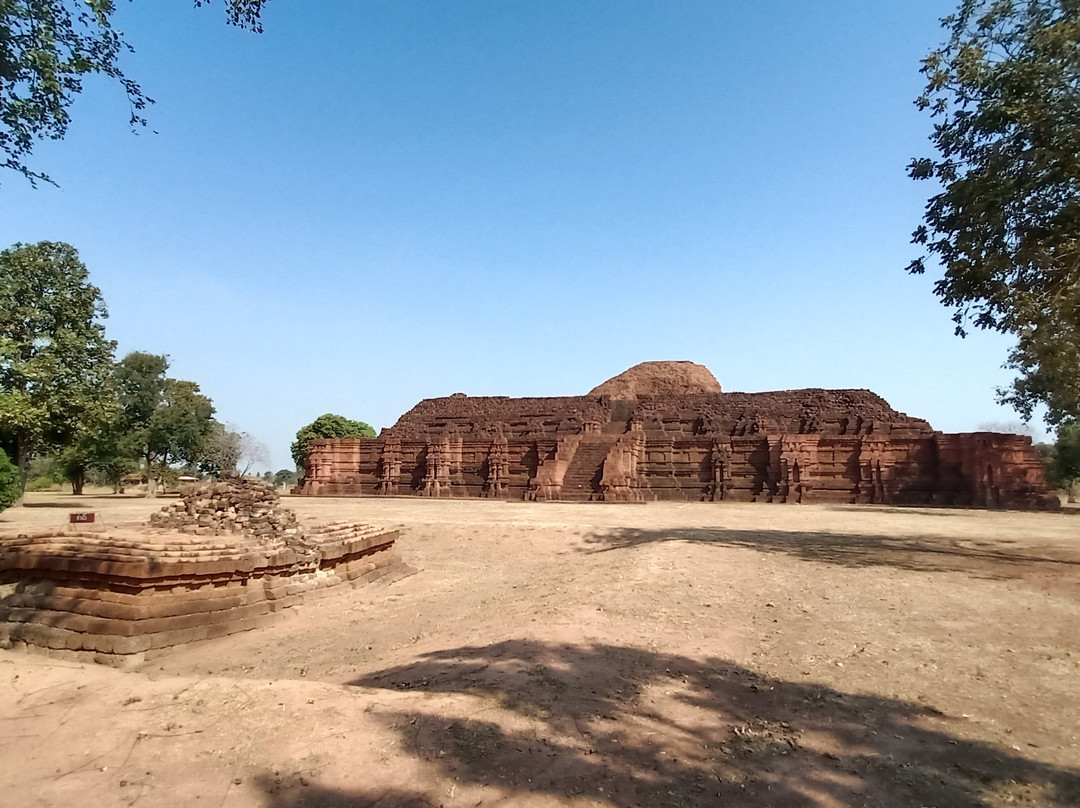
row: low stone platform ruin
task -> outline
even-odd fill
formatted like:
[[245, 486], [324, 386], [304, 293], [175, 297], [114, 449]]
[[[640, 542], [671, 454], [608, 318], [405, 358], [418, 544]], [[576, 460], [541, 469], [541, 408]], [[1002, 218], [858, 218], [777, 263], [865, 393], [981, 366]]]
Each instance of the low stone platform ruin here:
[[0, 540], [0, 647], [26, 646], [91, 656], [102, 662], [138, 661], [148, 652], [258, 627], [319, 591], [344, 583], [359, 585], [380, 579], [393, 580], [411, 572], [393, 547], [399, 533], [357, 523], [340, 522], [303, 529], [293, 513], [279, 505], [277, 492], [261, 483], [245, 480], [198, 487], [151, 517], [150, 525], [100, 531], [66, 530], [38, 531]]
[[725, 393], [707, 368], [688, 362], [647, 362], [630, 369], [582, 396], [539, 398], [471, 397], [461, 394], [422, 401], [377, 438], [349, 438], [312, 441], [298, 493], [317, 496], [403, 495], [470, 496], [569, 501], [725, 500], [767, 502], [822, 502], [1032, 508], [1055, 508], [1059, 501], [1047, 488], [1041, 464], [1027, 436], [984, 432], [947, 434], [933, 430], [925, 420], [909, 417], [869, 390], [806, 389], [759, 393]]

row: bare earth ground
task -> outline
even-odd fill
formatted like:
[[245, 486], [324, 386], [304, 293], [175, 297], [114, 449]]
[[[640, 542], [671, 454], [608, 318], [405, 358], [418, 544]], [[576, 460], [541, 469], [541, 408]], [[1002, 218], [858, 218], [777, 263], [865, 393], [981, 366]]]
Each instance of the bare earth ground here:
[[[642, 506], [532, 505], [519, 502], [287, 499], [307, 522], [349, 518], [405, 527], [398, 547], [419, 573], [389, 586], [335, 591], [270, 628], [174, 650], [131, 672], [13, 652], [0, 653], [0, 805], [27, 806], [434, 806], [1073, 806], [1080, 805], [1080, 523], [1078, 515], [815, 506], [656, 503]], [[99, 510], [110, 525], [141, 518], [164, 503], [126, 498], [75, 498], [52, 494], [0, 514], [0, 532], [61, 523], [69, 510]]]

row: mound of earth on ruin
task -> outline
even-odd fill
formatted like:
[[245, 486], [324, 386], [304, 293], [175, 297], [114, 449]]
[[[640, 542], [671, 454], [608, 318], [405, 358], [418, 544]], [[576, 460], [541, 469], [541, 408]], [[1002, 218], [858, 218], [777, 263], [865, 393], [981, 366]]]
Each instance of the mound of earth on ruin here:
[[722, 393], [721, 386], [709, 369], [702, 365], [688, 361], [650, 361], [640, 363], [599, 385], [587, 394], [591, 397], [605, 397], [613, 399], [630, 400], [642, 397], [680, 396], [700, 394]]

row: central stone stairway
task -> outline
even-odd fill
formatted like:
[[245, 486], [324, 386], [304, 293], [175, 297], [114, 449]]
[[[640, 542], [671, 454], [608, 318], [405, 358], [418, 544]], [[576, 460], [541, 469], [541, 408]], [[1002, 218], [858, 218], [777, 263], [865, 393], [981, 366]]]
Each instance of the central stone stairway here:
[[591, 501], [599, 498], [601, 481], [603, 472], [603, 464], [608, 452], [616, 442], [616, 438], [605, 435], [583, 437], [564, 475], [560, 497], [561, 501]]

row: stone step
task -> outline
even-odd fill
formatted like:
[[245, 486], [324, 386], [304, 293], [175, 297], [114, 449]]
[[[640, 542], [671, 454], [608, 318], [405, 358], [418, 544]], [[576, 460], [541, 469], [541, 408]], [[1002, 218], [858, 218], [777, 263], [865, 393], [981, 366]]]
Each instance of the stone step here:
[[588, 501], [600, 492], [599, 484], [603, 462], [614, 443], [614, 439], [602, 438], [588, 438], [580, 443], [564, 475], [560, 499], [568, 501]]

